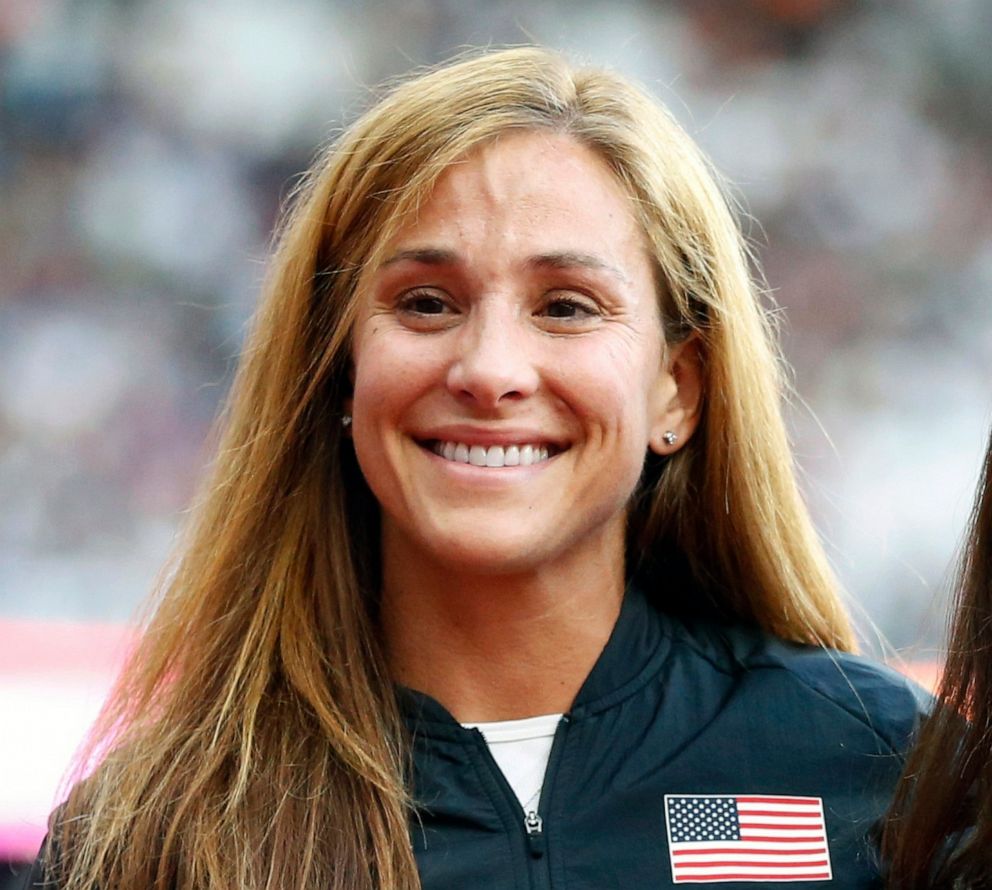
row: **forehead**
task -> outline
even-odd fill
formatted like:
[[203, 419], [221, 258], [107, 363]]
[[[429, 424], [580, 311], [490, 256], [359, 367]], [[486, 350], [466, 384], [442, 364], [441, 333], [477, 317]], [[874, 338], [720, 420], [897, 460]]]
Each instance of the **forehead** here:
[[481, 241], [510, 250], [526, 240], [530, 249], [550, 253], [570, 250], [590, 254], [635, 254], [647, 259], [646, 239], [633, 213], [632, 203], [623, 186], [600, 156], [568, 135], [542, 131], [524, 131], [505, 134], [478, 147], [447, 167], [435, 182], [432, 190], [390, 239], [384, 257], [412, 246], [442, 246], [449, 241]]

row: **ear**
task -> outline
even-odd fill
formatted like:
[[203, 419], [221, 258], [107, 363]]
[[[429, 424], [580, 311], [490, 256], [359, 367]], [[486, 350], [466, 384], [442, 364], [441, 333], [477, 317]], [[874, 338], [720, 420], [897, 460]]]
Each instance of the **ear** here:
[[703, 364], [701, 347], [698, 336], [694, 334], [680, 343], [667, 348], [663, 366], [656, 384], [649, 444], [652, 451], [660, 455], [672, 454], [681, 448], [695, 432], [701, 415], [703, 394]]

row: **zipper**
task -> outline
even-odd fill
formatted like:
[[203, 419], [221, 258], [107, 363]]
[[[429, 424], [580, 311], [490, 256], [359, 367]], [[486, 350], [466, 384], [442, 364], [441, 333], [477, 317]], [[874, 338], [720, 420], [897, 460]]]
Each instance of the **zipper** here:
[[[535, 810], [524, 813], [524, 828], [529, 852], [532, 860], [539, 860], [544, 858], [546, 851], [546, 841], [544, 831], [544, 822], [541, 812], [546, 812], [551, 799], [565, 738], [571, 719], [568, 714], [564, 714], [556, 729], [545, 770], [545, 776], [538, 802]], [[549, 865], [543, 867], [543, 877], [547, 887], [551, 886]]]
[[546, 842], [542, 810], [546, 811], [550, 798], [570, 718], [567, 714], [562, 716], [556, 729], [545, 772], [545, 778], [536, 808], [525, 811], [492, 755], [482, 733], [477, 729], [473, 729], [488, 767], [502, 790], [504, 799], [521, 818], [531, 887], [536, 890], [551, 889], [550, 869], [546, 859]]
[[524, 813], [524, 826], [527, 838], [529, 853], [532, 858], [539, 859], [543, 857], [545, 850], [543, 830], [543, 819], [536, 810], [531, 810]]

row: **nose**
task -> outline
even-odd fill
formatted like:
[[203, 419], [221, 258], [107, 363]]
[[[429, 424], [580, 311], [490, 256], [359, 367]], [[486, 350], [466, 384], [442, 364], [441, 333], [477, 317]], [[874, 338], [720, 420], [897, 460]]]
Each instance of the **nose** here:
[[468, 401], [479, 407], [490, 409], [523, 399], [535, 392], [539, 383], [539, 374], [533, 355], [533, 334], [510, 307], [501, 307], [497, 305], [481, 305], [475, 307], [458, 332], [457, 351], [447, 373], [447, 385], [450, 392], [462, 401]]

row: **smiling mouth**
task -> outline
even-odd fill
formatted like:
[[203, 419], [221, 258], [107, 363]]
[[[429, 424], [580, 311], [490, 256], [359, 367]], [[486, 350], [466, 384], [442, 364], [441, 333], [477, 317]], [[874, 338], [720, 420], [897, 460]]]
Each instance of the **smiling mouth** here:
[[445, 460], [457, 463], [469, 464], [477, 467], [500, 468], [504, 467], [527, 466], [544, 462], [559, 453], [560, 449], [546, 444], [523, 444], [482, 446], [477, 444], [469, 445], [458, 442], [434, 440], [425, 443], [426, 447]]

